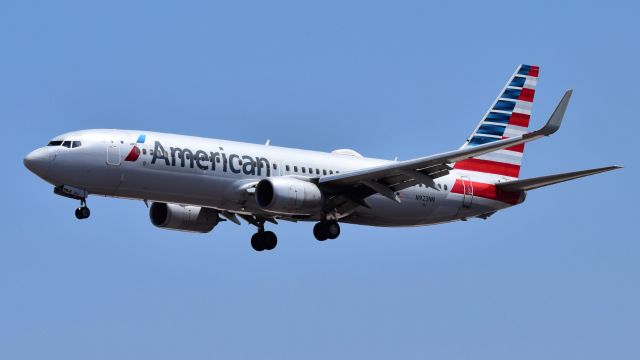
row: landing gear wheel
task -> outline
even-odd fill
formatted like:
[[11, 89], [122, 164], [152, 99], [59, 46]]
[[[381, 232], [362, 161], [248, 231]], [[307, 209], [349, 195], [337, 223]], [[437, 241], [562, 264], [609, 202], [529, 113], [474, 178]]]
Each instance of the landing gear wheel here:
[[277, 237], [274, 232], [269, 231], [267, 231], [262, 234], [264, 249], [267, 250], [273, 250], [277, 245]]
[[315, 238], [319, 241], [324, 241], [328, 239], [328, 235], [326, 231], [325, 230], [324, 222], [319, 222], [314, 225], [313, 232]]
[[78, 207], [75, 211], [75, 215], [77, 219], [84, 219], [89, 218], [90, 214], [90, 210], [88, 207], [84, 206], [80, 207]]
[[80, 208], [80, 211], [84, 219], [89, 218], [90, 216], [90, 209], [87, 207], [85, 206]]
[[261, 251], [265, 250], [264, 243], [262, 240], [263, 236], [262, 237], [263, 233], [259, 232], [254, 234], [251, 238], [251, 244], [252, 248], [256, 251]]
[[273, 250], [277, 245], [277, 237], [274, 232], [268, 231], [259, 231], [252, 236], [251, 241], [251, 245], [254, 250], [258, 251], [269, 250]]
[[324, 241], [328, 239], [336, 239], [340, 234], [340, 227], [337, 221], [331, 220], [333, 221], [322, 221], [314, 225], [313, 231], [315, 238], [320, 241]]
[[325, 228], [326, 229], [326, 233], [329, 239], [336, 239], [340, 234], [340, 227], [337, 221], [331, 221], [326, 223]]

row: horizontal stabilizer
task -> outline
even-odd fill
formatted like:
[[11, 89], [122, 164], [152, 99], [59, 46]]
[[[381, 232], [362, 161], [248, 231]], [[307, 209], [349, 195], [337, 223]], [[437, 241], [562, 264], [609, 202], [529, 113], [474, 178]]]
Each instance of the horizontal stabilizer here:
[[608, 171], [623, 168], [620, 166], [610, 166], [573, 172], [572, 172], [532, 178], [505, 182], [496, 184], [496, 187], [505, 191], [523, 191], [530, 190], [571, 180]]

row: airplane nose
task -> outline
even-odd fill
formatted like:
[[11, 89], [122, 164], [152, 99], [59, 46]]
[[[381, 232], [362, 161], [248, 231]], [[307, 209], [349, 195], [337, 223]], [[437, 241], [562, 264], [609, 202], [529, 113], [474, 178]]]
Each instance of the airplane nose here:
[[25, 167], [35, 174], [40, 176], [44, 176], [47, 172], [49, 168], [50, 164], [50, 154], [48, 149], [44, 148], [39, 148], [29, 153], [23, 160]]

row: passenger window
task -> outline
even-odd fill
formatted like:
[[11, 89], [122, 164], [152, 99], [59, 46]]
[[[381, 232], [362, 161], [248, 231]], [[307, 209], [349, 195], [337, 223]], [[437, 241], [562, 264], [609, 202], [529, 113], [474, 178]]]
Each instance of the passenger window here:
[[81, 142], [79, 141], [72, 141], [72, 148], [76, 148], [81, 146]]
[[445, 183], [444, 188], [445, 191], [448, 190], [448, 187]]
[[327, 175], [327, 173], [326, 169], [323, 169], [323, 175]]
[[305, 173], [306, 172], [306, 168], [304, 167], [300, 168], [302, 169], [302, 173]]
[[329, 174], [332, 175], [333, 174], [333, 170], [329, 170]]
[[298, 172], [298, 167], [296, 166], [294, 166], [294, 172]]
[[277, 170], [277, 164], [274, 163], [273, 165], [273, 169], [276, 170]]
[[286, 171], [289, 172], [290, 170], [290, 166], [288, 165], [286, 165]]
[[142, 151], [143, 153], [143, 155], [147, 155], [147, 151], [144, 147]]
[[62, 143], [62, 141], [50, 141], [48, 144], [48, 146], [60, 146]]
[[69, 148], [71, 147], [71, 141], [64, 141], [62, 144], [62, 146]]
[[316, 175], [319, 175], [320, 173], [320, 171], [317, 167], [316, 169]]

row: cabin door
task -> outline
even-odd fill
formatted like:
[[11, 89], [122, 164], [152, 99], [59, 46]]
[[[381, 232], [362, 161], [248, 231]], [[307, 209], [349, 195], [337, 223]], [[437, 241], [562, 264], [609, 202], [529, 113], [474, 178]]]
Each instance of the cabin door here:
[[120, 158], [120, 149], [117, 143], [116, 143], [112, 141], [107, 143], [107, 158], [106, 163], [109, 165], [115, 166], [119, 166], [121, 161]]

